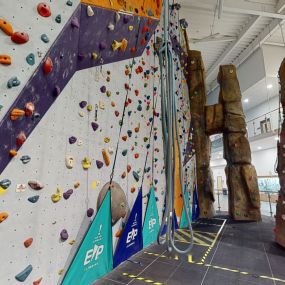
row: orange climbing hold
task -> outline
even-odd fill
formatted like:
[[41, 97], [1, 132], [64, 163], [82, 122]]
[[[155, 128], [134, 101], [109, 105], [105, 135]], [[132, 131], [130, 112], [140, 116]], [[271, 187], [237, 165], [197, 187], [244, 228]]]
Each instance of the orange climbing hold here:
[[4, 65], [11, 65], [12, 61], [11, 62], [11, 57], [8, 55], [0, 55], [0, 63]]
[[11, 157], [15, 157], [17, 155], [17, 151], [13, 149], [14, 150], [10, 150], [9, 153], [9, 154]]
[[33, 238], [28, 238], [28, 239], [24, 241], [24, 245], [26, 248], [30, 247], [33, 241]]
[[13, 29], [11, 24], [3, 19], [0, 19], [0, 28], [3, 32], [9, 36], [12, 36], [13, 34]]
[[6, 212], [0, 212], [0, 223], [1, 223], [5, 220], [7, 219], [9, 214]]
[[122, 235], [123, 229], [119, 229], [115, 234], [115, 237], [118, 238]]
[[108, 154], [106, 150], [104, 148], [102, 151], [102, 155], [106, 166], [109, 166], [110, 164], [110, 159]]
[[16, 109], [16, 108], [12, 110], [10, 116], [11, 120], [13, 120], [13, 121], [18, 119], [18, 118], [23, 116], [25, 115], [25, 111], [18, 109]]

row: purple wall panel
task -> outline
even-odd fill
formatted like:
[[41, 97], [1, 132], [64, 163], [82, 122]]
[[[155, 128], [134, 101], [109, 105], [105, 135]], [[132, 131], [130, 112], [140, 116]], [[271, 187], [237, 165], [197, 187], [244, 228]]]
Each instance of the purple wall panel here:
[[[147, 18], [138, 18], [137, 16], [125, 15], [121, 15], [121, 20], [116, 24], [114, 32], [108, 31], [107, 26], [110, 22], [114, 22], [115, 11], [94, 7], [94, 17], [88, 17], [86, 11], [86, 5], [80, 4], [57, 38], [45, 57], [26, 85], [24, 87], [13, 104], [0, 123], [0, 175], [12, 158], [8, 155], [11, 149], [19, 149], [16, 144], [16, 137], [22, 130], [27, 138], [41, 119], [55, 101], [54, 90], [56, 85], [62, 91], [77, 70], [89, 68], [97, 65], [101, 65], [100, 60], [91, 60], [91, 53], [96, 51], [104, 60], [104, 64], [126, 59], [141, 55], [144, 50], [148, 40], [143, 45], [140, 43], [142, 38], [145, 38], [146, 33], [142, 33], [142, 27], [148, 23], [150, 39], [158, 23], [158, 20], [152, 20], [150, 24]], [[15, 121], [11, 121], [10, 116], [11, 111], [15, 108], [24, 109], [26, 102], [33, 102], [36, 108], [36, 112], [42, 116], [38, 119], [32, 120], [31, 117], [24, 117], [20, 118]], [[120, 41], [124, 38], [128, 39], [128, 47], [126, 52], [112, 51], [111, 45], [114, 39]], [[43, 74], [42, 66], [44, 61], [49, 56], [53, 62], [53, 71], [47, 75]], [[80, 23], [80, 28], [72, 27], [71, 22], [73, 17], [77, 17]], [[108, 47], [100, 53], [99, 49], [99, 45], [103, 40]], [[136, 53], [131, 53], [130, 48], [136, 45], [137, 39], [137, 34], [139, 37]], [[135, 26], [132, 32], [127, 29], [131, 25]], [[82, 60], [77, 56], [81, 54], [85, 55]], [[128, 23], [124, 23], [124, 17], [128, 18]], [[138, 28], [140, 30], [138, 35]]]
[[[132, 15], [122, 14], [120, 20], [115, 24], [115, 11], [97, 7], [93, 7], [94, 16], [88, 18], [86, 11], [86, 5], [82, 5], [81, 20], [81, 29], [79, 47], [79, 53], [85, 57], [78, 61], [78, 70], [100, 65], [101, 58], [105, 64], [131, 58], [135, 56], [140, 56], [144, 51], [146, 44], [141, 44], [141, 40], [146, 37], [146, 33], [142, 33], [142, 29], [145, 25], [149, 27], [149, 38], [151, 37], [158, 23], [158, 20], [151, 20], [151, 23], [145, 18]], [[113, 51], [111, 46], [114, 40], [120, 41], [124, 38], [128, 40], [128, 45], [126, 51], [124, 52], [118, 50]], [[116, 28], [112, 31], [108, 30], [109, 23], [113, 23]], [[99, 57], [95, 60], [91, 59], [91, 55], [95, 51]], [[107, 48], [101, 51], [99, 47], [100, 43], [104, 43]], [[136, 53], [130, 53], [130, 47], [136, 47]], [[129, 26], [133, 26], [133, 30], [129, 32]]]

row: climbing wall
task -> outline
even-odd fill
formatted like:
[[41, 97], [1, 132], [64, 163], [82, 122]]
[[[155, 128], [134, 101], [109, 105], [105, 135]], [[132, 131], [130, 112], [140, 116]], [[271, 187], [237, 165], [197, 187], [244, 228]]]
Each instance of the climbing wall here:
[[[120, 53], [113, 63], [107, 64], [110, 53], [110, 47], [115, 37], [109, 37], [106, 52], [98, 52], [98, 62], [86, 43], [91, 35], [81, 30], [88, 18], [87, 5], [79, 6], [79, 1], [49, 2], [51, 13], [50, 17], [43, 17], [38, 14], [36, 1], [11, 3], [0, 1], [1, 7], [5, 10], [14, 29], [28, 32], [29, 42], [16, 46], [7, 35], [1, 32], [1, 47], [0, 54], [10, 54], [13, 65], [0, 65], [1, 79], [0, 93], [1, 115], [0, 133], [5, 140], [2, 144], [1, 155], [9, 152], [10, 146], [14, 146], [17, 141], [18, 131], [29, 126], [27, 137], [23, 145], [17, 147], [17, 155], [6, 160], [0, 176], [0, 236], [3, 241], [0, 246], [1, 258], [7, 262], [0, 270], [0, 285], [16, 284], [26, 276], [20, 272], [30, 273], [23, 284], [39, 284], [42, 279], [42, 284], [58, 284], [66, 271], [85, 233], [97, 211], [97, 199], [104, 184], [109, 182], [118, 142], [118, 152], [113, 181], [118, 183], [124, 192], [127, 212], [113, 227], [113, 245], [115, 249], [129, 212], [132, 208], [145, 171], [143, 190], [143, 216], [145, 211], [148, 191], [152, 182], [155, 187], [155, 193], [159, 214], [161, 218], [164, 199], [165, 181], [160, 114], [160, 93], [158, 59], [154, 55], [153, 43], [154, 37], [147, 41], [151, 35], [146, 29], [153, 31], [157, 23], [145, 20], [141, 26], [131, 17], [120, 18], [127, 30], [145, 27], [145, 31], [140, 33], [139, 46], [135, 52], [128, 50], [124, 57], [129, 58], [145, 51], [142, 56], [126, 60]], [[11, 123], [11, 111], [16, 107], [23, 109], [26, 97], [36, 105], [41, 100], [53, 103], [42, 111], [36, 114], [30, 104], [26, 110], [25, 119], [18, 118]], [[178, 109], [184, 110], [179, 118], [181, 133], [184, 133], [186, 103], [181, 99]], [[70, 59], [69, 69], [61, 71], [60, 59]], [[177, 94], [180, 101], [181, 77], [176, 76]], [[45, 80], [42, 73], [46, 69], [51, 72], [50, 82]], [[73, 48], [77, 47], [79, 36], [83, 39], [79, 54]], [[54, 66], [53, 73], [49, 69], [51, 65], [47, 61], [47, 54], [53, 60]], [[121, 134], [119, 134], [124, 106], [126, 110]], [[34, 82], [43, 90], [34, 96], [35, 87]], [[7, 88], [7, 82], [15, 75], [17, 80], [11, 80], [12, 88]], [[57, 96], [51, 100], [46, 94], [55, 92]], [[155, 124], [150, 138], [150, 131], [153, 120]], [[121, 203], [113, 203], [115, 207], [121, 207]], [[95, 15], [100, 10], [92, 9]], [[159, 27], [155, 33], [161, 34]], [[83, 69], [74, 74], [75, 69]], [[148, 159], [144, 168], [147, 152]], [[93, 57], [91, 61], [89, 56], [91, 52]], [[127, 92], [128, 100], [124, 102]], [[115, 12], [111, 12], [114, 20]], [[65, 45], [61, 45], [63, 38]], [[28, 56], [32, 52], [34, 56]]]
[[278, 164], [277, 169], [280, 183], [281, 187], [278, 198], [276, 210], [276, 219], [275, 238], [276, 242], [285, 248], [285, 191], [284, 187], [285, 179], [284, 181], [285, 175], [284, 153], [285, 139], [285, 123], [284, 119], [285, 115], [284, 113], [285, 107], [285, 58], [280, 66], [279, 73], [280, 86], [281, 88], [280, 95], [281, 103], [283, 110], [283, 120], [281, 129], [280, 136], [277, 146], [278, 150]]

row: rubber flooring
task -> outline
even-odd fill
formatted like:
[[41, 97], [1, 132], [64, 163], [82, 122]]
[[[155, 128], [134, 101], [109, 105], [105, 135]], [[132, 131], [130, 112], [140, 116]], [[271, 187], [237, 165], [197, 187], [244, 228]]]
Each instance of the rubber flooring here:
[[[232, 221], [225, 216], [219, 216], [212, 219], [201, 219], [193, 224], [194, 232], [194, 246], [192, 252], [188, 255], [181, 255], [167, 252], [166, 246], [153, 245], [141, 251], [135, 255], [129, 260], [123, 263], [102, 279], [96, 282], [95, 285], [125, 285], [129, 284], [134, 285], [152, 284], [157, 285], [183, 285], [181, 284], [202, 285], [253, 285], [257, 284], [272, 285], [285, 284], [285, 250], [277, 245], [274, 241], [274, 221], [268, 217], [263, 217], [263, 222], [250, 222], [242, 223]], [[184, 230], [178, 230], [175, 237], [178, 246], [182, 248], [186, 246], [189, 239], [189, 232]]]

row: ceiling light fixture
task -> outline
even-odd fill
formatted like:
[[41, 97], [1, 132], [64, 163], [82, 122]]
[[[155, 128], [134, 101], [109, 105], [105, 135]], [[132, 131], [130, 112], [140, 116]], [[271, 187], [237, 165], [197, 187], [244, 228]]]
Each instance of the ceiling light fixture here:
[[279, 138], [277, 136], [274, 138], [277, 142]]
[[249, 99], [247, 98], [243, 100], [244, 103], [248, 103], [249, 101]]
[[267, 89], [272, 89], [273, 85], [272, 84], [268, 84], [267, 87]]
[[260, 146], [258, 146], [257, 149], [260, 150], [263, 148]]

